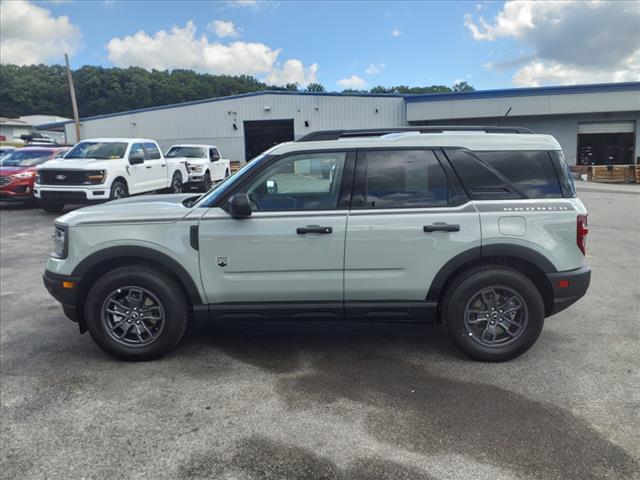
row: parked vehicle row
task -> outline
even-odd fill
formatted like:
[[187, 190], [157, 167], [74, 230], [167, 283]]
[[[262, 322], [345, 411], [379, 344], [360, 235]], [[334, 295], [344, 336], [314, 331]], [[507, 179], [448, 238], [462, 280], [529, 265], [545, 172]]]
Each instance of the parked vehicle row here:
[[213, 145], [173, 145], [164, 156], [155, 140], [148, 139], [108, 138], [82, 140], [72, 148], [46, 147], [28, 147], [12, 150], [3, 157], [0, 175], [0, 199], [10, 199], [33, 203], [37, 201], [47, 212], [60, 212], [66, 204], [88, 204], [123, 198], [132, 195], [153, 192], [180, 193], [184, 190], [196, 189], [202, 192], [208, 191], [216, 183], [230, 176], [230, 161], [221, 157], [218, 148]]
[[[452, 341], [466, 353], [481, 360], [499, 361], [517, 357], [535, 344], [546, 318], [566, 308], [584, 295], [590, 282], [590, 268], [584, 263], [588, 213], [577, 195], [558, 142], [552, 137], [513, 128], [413, 127], [409, 130], [321, 132], [272, 148], [204, 195], [185, 194], [123, 199], [74, 211], [57, 219], [54, 229], [54, 250], [47, 262], [44, 281], [50, 293], [62, 303], [65, 313], [105, 351], [122, 359], [141, 360], [155, 358], [172, 350], [183, 336], [189, 317], [242, 320], [246, 318], [440, 322], [445, 325]], [[107, 162], [126, 163], [107, 159], [92, 167], [89, 174], [112, 179]], [[129, 143], [113, 156], [131, 159]], [[56, 163], [76, 162], [68, 157]]]

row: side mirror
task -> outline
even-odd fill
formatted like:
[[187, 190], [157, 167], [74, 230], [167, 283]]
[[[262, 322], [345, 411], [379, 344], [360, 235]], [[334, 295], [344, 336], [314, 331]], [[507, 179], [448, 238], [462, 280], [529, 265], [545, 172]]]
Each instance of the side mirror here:
[[144, 163], [145, 158], [143, 152], [134, 152], [129, 155], [129, 163], [132, 165], [140, 164]]
[[250, 200], [246, 193], [237, 193], [230, 197], [227, 203], [227, 209], [230, 214], [233, 218], [246, 218], [251, 216], [252, 210]]
[[268, 179], [266, 182], [266, 189], [268, 194], [274, 194], [278, 192], [278, 187], [277, 182], [273, 179]]

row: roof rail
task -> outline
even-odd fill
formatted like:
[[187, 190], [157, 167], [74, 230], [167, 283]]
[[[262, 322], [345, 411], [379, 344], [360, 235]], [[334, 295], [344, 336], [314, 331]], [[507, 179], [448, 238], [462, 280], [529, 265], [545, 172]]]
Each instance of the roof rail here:
[[445, 126], [426, 126], [383, 128], [344, 130], [334, 130], [318, 131], [310, 133], [298, 139], [297, 142], [321, 141], [336, 140], [341, 138], [362, 137], [373, 137], [396, 133], [409, 132], [418, 132], [422, 134], [431, 133], [442, 133], [448, 131], [457, 131], [464, 132], [471, 131], [489, 133], [532, 134], [533, 132], [527, 128], [521, 127], [489, 126], [463, 126], [455, 125]]

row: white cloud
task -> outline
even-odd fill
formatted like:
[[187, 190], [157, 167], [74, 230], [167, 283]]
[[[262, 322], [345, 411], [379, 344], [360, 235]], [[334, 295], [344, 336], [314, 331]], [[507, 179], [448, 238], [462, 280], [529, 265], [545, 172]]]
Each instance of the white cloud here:
[[313, 83], [317, 82], [317, 76], [318, 64], [314, 63], [309, 67], [305, 68], [302, 62], [296, 59], [291, 59], [286, 61], [281, 69], [274, 68], [269, 75], [265, 78], [265, 82], [276, 85], [284, 85], [294, 83], [301, 85], [305, 85], [309, 83]]
[[345, 89], [361, 89], [367, 86], [365, 80], [353, 74], [351, 77], [341, 79], [336, 82], [339, 86]]
[[228, 3], [232, 5], [232, 6], [241, 7], [257, 8], [259, 6], [259, 2], [256, 0], [230, 0]]
[[368, 68], [364, 72], [369, 75], [374, 75], [381, 74], [382, 72], [386, 67], [387, 66], [383, 63], [380, 63], [376, 64], [370, 64]]
[[515, 0], [509, 0], [492, 20], [487, 20], [481, 16], [477, 18], [466, 14], [464, 22], [476, 41], [493, 41], [499, 38], [514, 38], [526, 48], [517, 58], [502, 62], [491, 61], [484, 66], [498, 71], [507, 68], [520, 67], [513, 78], [514, 83], [524, 86], [532, 85], [586, 83], [631, 80], [640, 80], [640, 38], [638, 27], [640, 23], [640, 2], [632, 1], [605, 2], [597, 0], [545, 1], [536, 2]]
[[82, 35], [79, 27], [71, 23], [67, 16], [54, 17], [49, 10], [25, 1], [0, 1], [0, 62], [4, 64], [9, 63], [21, 65], [35, 64], [50, 61], [62, 62], [64, 53], [73, 54], [79, 47], [82, 39]]
[[402, 31], [396, 28], [392, 31], [392, 35], [395, 37], [397, 37], [401, 36], [402, 32]]
[[174, 26], [170, 31], [160, 30], [151, 36], [143, 31], [121, 38], [112, 38], [106, 46], [108, 58], [114, 65], [122, 67], [133, 66], [160, 70], [181, 68], [217, 74], [246, 74], [266, 77], [266, 81], [276, 84], [297, 83], [304, 84], [316, 81], [317, 63], [305, 68], [300, 60], [292, 59], [285, 61], [282, 68], [278, 68], [276, 63], [281, 51], [260, 43], [236, 41], [228, 44], [209, 41], [206, 35], [198, 36], [194, 22], [190, 21], [183, 27]]
[[208, 30], [214, 33], [217, 37], [221, 38], [230, 37], [237, 37], [240, 35], [240, 31], [236, 27], [232, 21], [215, 20], [208, 25]]

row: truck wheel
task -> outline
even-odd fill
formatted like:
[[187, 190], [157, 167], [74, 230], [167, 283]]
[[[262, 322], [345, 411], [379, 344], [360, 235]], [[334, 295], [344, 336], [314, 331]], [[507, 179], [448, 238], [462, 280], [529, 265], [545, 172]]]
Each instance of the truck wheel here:
[[187, 304], [180, 285], [164, 273], [150, 267], [135, 266], [118, 268], [107, 273], [98, 279], [88, 294], [85, 307], [86, 325], [93, 339], [102, 350], [122, 360], [141, 361], [155, 359], [169, 352], [179, 343], [186, 329], [188, 316]]
[[180, 172], [175, 172], [172, 178], [172, 181], [170, 187], [170, 192], [176, 194], [182, 193], [183, 189], [182, 176]]
[[443, 304], [443, 319], [450, 337], [454, 344], [467, 354], [479, 360], [496, 362], [509, 360], [522, 354], [532, 346], [540, 335], [544, 322], [544, 304], [540, 293], [534, 284], [520, 272], [506, 267], [496, 266], [485, 266], [466, 271], [455, 279], [445, 294]]
[[109, 199], [112, 200], [124, 198], [128, 197], [128, 190], [126, 184], [121, 180], [115, 180], [112, 184], [110, 192], [110, 196]]
[[41, 204], [42, 207], [45, 212], [50, 213], [60, 213], [63, 209], [64, 208], [64, 204], [59, 204], [55, 203], [51, 204], [49, 203], [45, 203], [47, 204]]
[[229, 177], [230, 173], [228, 168], [225, 172], [225, 177], [224, 177], [225, 179]]
[[212, 182], [211, 177], [209, 172], [207, 171], [204, 176], [204, 179], [202, 185], [202, 191], [204, 192], [208, 192], [212, 187]]

